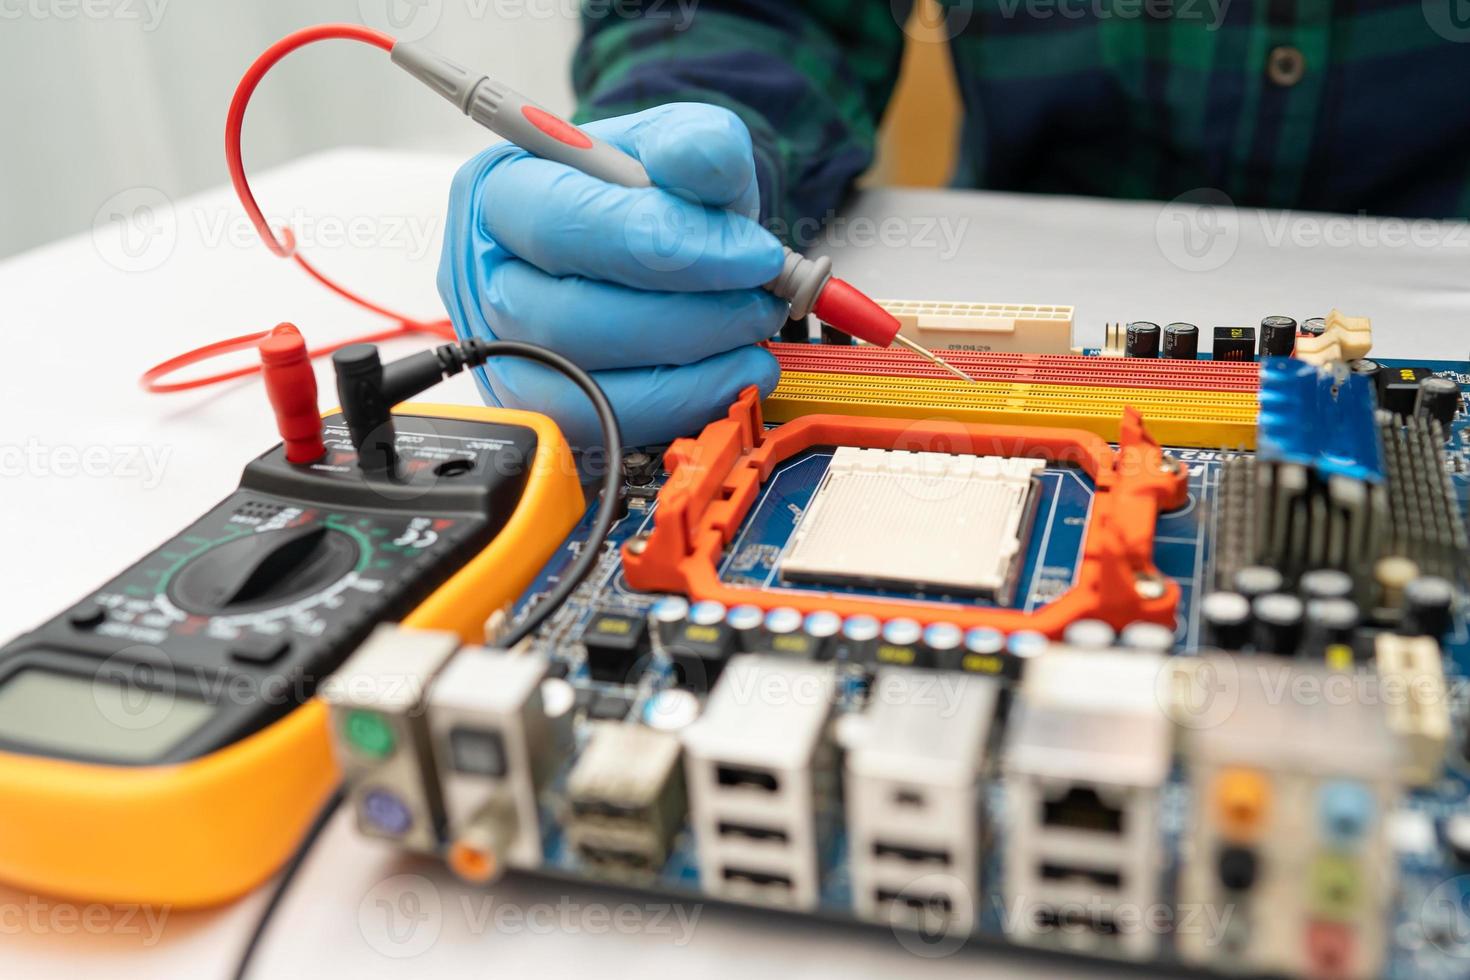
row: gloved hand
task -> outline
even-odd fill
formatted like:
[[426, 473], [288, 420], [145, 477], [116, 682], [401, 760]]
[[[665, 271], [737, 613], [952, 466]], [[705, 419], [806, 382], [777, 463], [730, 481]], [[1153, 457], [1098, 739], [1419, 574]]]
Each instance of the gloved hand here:
[[[752, 344], [772, 336], [784, 321], [788, 305], [759, 287], [780, 273], [784, 249], [757, 221], [759, 197], [749, 133], [739, 118], [724, 108], [684, 102], [590, 124], [585, 129], [640, 160], [656, 187], [635, 189], [616, 186], [502, 143], [477, 155], [459, 171], [452, 185], [438, 290], [460, 335], [537, 342], [566, 356], [593, 373], [616, 409], [626, 445], [648, 445], [695, 433], [721, 414], [742, 388], [755, 383], [766, 395], [780, 373], [772, 356]], [[574, 447], [599, 444], [599, 430], [589, 402], [569, 381], [540, 364], [498, 357], [478, 377], [492, 403], [540, 412], [555, 418]]]

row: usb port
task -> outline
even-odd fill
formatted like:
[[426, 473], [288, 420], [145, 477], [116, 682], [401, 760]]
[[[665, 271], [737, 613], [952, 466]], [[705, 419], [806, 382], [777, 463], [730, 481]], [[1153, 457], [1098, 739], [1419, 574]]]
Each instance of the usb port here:
[[916, 895], [883, 889], [879, 889], [874, 893], [878, 904], [894, 904], [916, 911], [936, 911], [949, 916], [953, 910], [953, 904], [949, 897], [941, 893], [922, 895]]
[[874, 842], [872, 850], [874, 858], [890, 857], [913, 863], [927, 864], [929, 863], [946, 865], [950, 864], [951, 856], [949, 850], [923, 848], [882, 842]]
[[787, 844], [789, 839], [786, 831], [739, 823], [722, 821], [717, 824], [718, 834], [725, 837], [737, 837], [755, 841]]
[[1104, 888], [1114, 889], [1121, 888], [1123, 878], [1120, 872], [1049, 863], [1043, 863], [1040, 867], [1040, 875], [1042, 879], [1050, 881], [1061, 881], [1072, 880], [1088, 882]]
[[719, 786], [733, 788], [748, 788], [773, 793], [778, 789], [778, 780], [774, 774], [766, 770], [728, 765], [720, 765], [715, 768]]
[[1087, 930], [1095, 934], [1105, 936], [1113, 936], [1119, 934], [1119, 928], [1113, 916], [1105, 912], [1099, 912], [1091, 915], [1085, 910], [1072, 908], [1060, 911], [1049, 906], [1041, 906], [1036, 908], [1033, 914], [1034, 921], [1038, 927], [1044, 930], [1058, 929]]
[[762, 872], [746, 869], [726, 867], [722, 871], [722, 875], [725, 881], [733, 883], [741, 883], [764, 887], [775, 886], [790, 890], [793, 886], [793, 880], [788, 876], [776, 873]]

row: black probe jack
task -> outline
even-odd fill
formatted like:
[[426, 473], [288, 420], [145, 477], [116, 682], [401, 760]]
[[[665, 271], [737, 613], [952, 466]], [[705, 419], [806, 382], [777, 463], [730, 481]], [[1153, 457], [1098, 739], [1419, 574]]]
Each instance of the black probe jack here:
[[[483, 342], [472, 338], [458, 344], [448, 344], [383, 365], [375, 344], [353, 344], [333, 354], [341, 410], [365, 476], [396, 477], [395, 431], [390, 410], [397, 404], [421, 393], [468, 367], [478, 367], [494, 356], [519, 357], [543, 364], [566, 376], [588, 396], [599, 419], [608, 461], [596, 517], [585, 546], [553, 591], [531, 609], [498, 643], [511, 648], [536, 631], [569, 597], [598, 563], [613, 525], [619, 517], [623, 472], [622, 438], [614, 409], [594, 379], [572, 361], [543, 347], [514, 341]], [[278, 878], [237, 963], [233, 978], [244, 980], [267, 929], [307, 856], [346, 797], [339, 785], [324, 804]]]

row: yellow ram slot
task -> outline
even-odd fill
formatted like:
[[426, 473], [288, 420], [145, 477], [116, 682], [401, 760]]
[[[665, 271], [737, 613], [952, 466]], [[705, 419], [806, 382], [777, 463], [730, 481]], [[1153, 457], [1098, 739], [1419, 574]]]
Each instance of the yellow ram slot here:
[[1244, 450], [1254, 448], [1258, 407], [1255, 393], [987, 382], [967, 383], [954, 380], [785, 371], [775, 391], [764, 401], [763, 414], [768, 421], [783, 422], [805, 415], [824, 413], [885, 417], [943, 418], [961, 422], [1079, 428], [1116, 442], [1123, 408], [1133, 406], [1143, 417], [1151, 434], [1162, 444], [1181, 447]]

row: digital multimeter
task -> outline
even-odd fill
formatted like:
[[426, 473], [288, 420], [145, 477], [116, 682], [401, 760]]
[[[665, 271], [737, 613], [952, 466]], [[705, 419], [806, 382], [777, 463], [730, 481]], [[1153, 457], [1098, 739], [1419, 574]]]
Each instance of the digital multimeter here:
[[364, 474], [339, 414], [325, 417], [326, 456], [314, 464], [290, 464], [279, 445], [247, 465], [237, 490], [150, 554], [40, 627], [0, 649], [0, 877], [17, 886], [81, 900], [202, 906], [230, 900], [258, 885], [284, 861], [338, 778], [316, 688], [381, 621], [456, 632], [470, 642], [483, 642], [485, 619], [520, 595], [583, 513], [585, 501], [568, 446], [552, 421], [532, 413], [462, 406], [405, 405], [394, 411], [399, 468], [393, 478]]

